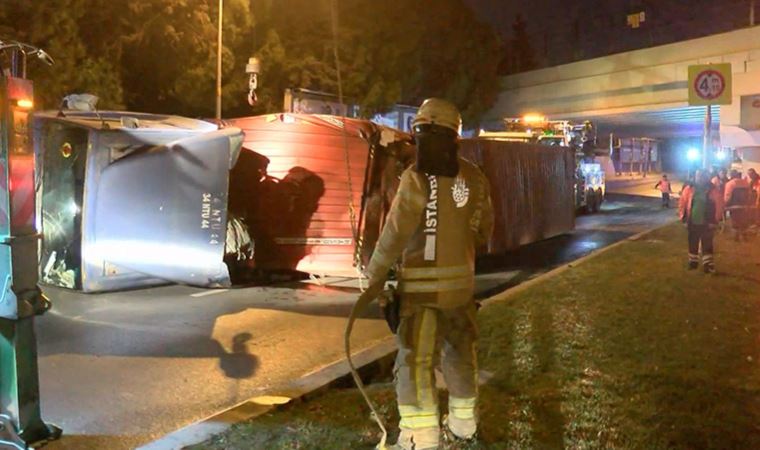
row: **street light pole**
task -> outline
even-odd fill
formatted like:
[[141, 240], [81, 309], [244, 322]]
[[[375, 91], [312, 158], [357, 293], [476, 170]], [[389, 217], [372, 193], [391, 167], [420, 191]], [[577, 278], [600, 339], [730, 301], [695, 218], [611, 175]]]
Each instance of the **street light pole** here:
[[219, 0], [218, 23], [217, 55], [216, 93], [216, 120], [221, 120], [222, 114], [222, 38], [223, 16], [223, 0]]
[[712, 123], [711, 105], [706, 106], [706, 110], [703, 134], [703, 150], [702, 159], [703, 157], [702, 165], [704, 170], [709, 171], [711, 166], [712, 138], [711, 134], [712, 128]]

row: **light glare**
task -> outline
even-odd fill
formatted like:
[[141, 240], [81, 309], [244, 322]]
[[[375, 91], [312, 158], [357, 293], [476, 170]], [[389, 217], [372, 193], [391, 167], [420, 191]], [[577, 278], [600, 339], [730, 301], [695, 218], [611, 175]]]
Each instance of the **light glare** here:
[[33, 101], [29, 99], [18, 99], [16, 103], [18, 107], [25, 109], [32, 109], [34, 105]]
[[537, 114], [528, 114], [524, 116], [523, 117], [523, 121], [526, 123], [540, 123], [545, 121], [545, 117]]

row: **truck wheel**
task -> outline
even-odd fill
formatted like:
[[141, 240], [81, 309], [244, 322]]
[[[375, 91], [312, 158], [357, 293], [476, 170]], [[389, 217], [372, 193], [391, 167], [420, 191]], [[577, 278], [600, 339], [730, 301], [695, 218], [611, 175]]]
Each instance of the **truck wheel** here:
[[593, 190], [589, 189], [586, 193], [585, 200], [586, 200], [585, 205], [585, 213], [590, 214], [596, 212], [595, 208], [596, 202], [596, 196]]
[[601, 208], [601, 206], [604, 200], [604, 196], [602, 191], [600, 187], [596, 190], [595, 197], [595, 212], [598, 212]]

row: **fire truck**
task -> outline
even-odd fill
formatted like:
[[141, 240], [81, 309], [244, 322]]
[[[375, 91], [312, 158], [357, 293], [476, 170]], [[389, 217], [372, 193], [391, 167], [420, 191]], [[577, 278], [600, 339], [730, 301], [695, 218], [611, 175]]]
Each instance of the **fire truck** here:
[[576, 210], [592, 213], [598, 212], [605, 197], [605, 175], [601, 165], [595, 160], [599, 153], [596, 144], [596, 134], [594, 125], [589, 121], [577, 123], [566, 120], [548, 120], [545, 116], [531, 114], [518, 118], [506, 118], [495, 125], [486, 126], [479, 131], [478, 137], [484, 139], [517, 142], [570, 149], [574, 153], [576, 161], [574, 199]]
[[486, 126], [480, 129], [477, 137], [503, 141], [530, 143], [541, 143], [544, 145], [555, 145], [568, 146], [567, 136], [565, 132], [567, 121], [554, 121], [548, 120], [543, 116], [530, 114], [519, 118], [506, 118], [494, 125]]

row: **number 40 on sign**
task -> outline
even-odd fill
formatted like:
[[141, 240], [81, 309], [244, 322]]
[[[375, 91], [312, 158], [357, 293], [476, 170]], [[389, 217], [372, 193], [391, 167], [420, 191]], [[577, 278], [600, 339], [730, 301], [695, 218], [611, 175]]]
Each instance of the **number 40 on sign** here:
[[732, 96], [731, 63], [724, 63], [722, 64], [716, 64], [694, 65], [688, 67], [689, 81], [689, 105], [724, 105], [731, 104]]

